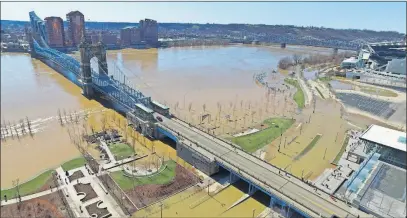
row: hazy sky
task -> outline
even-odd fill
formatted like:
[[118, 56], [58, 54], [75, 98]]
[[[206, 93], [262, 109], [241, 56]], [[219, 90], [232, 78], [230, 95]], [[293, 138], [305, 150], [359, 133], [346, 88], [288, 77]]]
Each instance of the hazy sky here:
[[27, 2], [23, 3], [13, 2], [1, 2], [1, 19], [14, 20], [28, 20], [28, 12], [34, 9], [39, 17], [44, 18], [48, 16], [61, 16], [65, 21], [65, 16], [69, 11], [78, 10], [84, 14], [86, 20], [97, 21], [132, 22], [137, 22], [141, 19], [148, 18], [154, 19], [161, 22], [219, 23], [279, 24], [306, 26], [320, 26], [336, 28], [347, 28], [396, 31], [406, 33], [406, 2], [400, 2], [278, 2], [182, 2], [120, 2], [116, 3], [110, 2], [106, 3], [98, 2], [91, 3], [87, 2]]

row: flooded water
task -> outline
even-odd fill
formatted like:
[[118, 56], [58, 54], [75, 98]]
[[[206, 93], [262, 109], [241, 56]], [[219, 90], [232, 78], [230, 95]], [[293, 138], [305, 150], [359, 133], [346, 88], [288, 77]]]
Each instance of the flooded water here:
[[353, 86], [350, 84], [335, 80], [330, 81], [329, 83], [334, 90], [353, 90]]
[[[265, 90], [254, 83], [252, 77], [254, 73], [275, 69], [278, 61], [281, 57], [306, 51], [301, 49], [291, 48], [283, 50], [278, 48], [250, 46], [231, 46], [229, 47], [205, 47], [138, 50], [130, 50], [108, 51], [109, 71], [113, 71], [115, 67], [120, 67], [145, 95], [169, 105], [176, 114], [187, 120], [197, 122], [198, 116], [204, 112], [210, 111], [215, 114], [218, 104], [223, 106], [222, 113], [230, 113], [225, 110], [230, 109], [232, 104], [238, 105], [239, 112], [233, 115], [241, 118], [238, 125], [248, 126], [249, 121], [241, 119], [247, 112], [245, 108], [264, 104], [266, 100], [264, 96]], [[80, 88], [41, 62], [30, 58], [28, 54], [21, 54], [1, 53], [1, 114], [2, 124], [11, 125], [26, 117], [33, 122], [37, 122], [37, 127], [40, 132], [32, 138], [28, 136], [18, 139], [9, 138], [1, 143], [1, 162], [2, 166], [1, 179], [2, 189], [10, 187], [13, 179], [19, 178], [21, 182], [26, 181], [44, 170], [57, 167], [62, 163], [79, 155], [78, 151], [71, 142], [67, 128], [59, 125], [57, 118], [58, 110], [65, 115], [74, 112], [91, 112], [97, 114], [105, 108], [99, 103], [82, 96]], [[259, 117], [252, 118], [252, 122], [259, 122], [267, 116], [284, 112], [285, 109], [275, 110], [271, 112], [257, 112]], [[86, 122], [89, 131], [91, 126], [100, 128], [100, 120], [96, 117], [90, 117]], [[171, 157], [174, 152], [163, 144], [158, 143], [159, 150], [168, 152]], [[278, 105], [280, 101], [276, 97], [273, 103]], [[326, 50], [320, 49], [311, 52], [320, 52]], [[233, 131], [230, 127], [223, 132]]]

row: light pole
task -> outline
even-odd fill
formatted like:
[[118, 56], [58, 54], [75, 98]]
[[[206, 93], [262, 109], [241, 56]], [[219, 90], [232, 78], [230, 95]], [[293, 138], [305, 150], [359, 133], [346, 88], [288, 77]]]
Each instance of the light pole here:
[[189, 92], [186, 92], [183, 97], [183, 108], [185, 111], [185, 98], [188, 93]]
[[256, 209], [253, 209], [252, 217], [254, 218], [255, 212]]
[[162, 212], [163, 203], [161, 202], [160, 201], [161, 214], [161, 218], [163, 217]]

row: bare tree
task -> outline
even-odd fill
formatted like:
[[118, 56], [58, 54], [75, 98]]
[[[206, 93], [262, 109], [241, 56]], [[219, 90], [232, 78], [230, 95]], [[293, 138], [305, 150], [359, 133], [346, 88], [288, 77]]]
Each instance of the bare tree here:
[[293, 63], [294, 65], [298, 65], [302, 63], [303, 58], [302, 56], [298, 54], [294, 54], [292, 57]]
[[189, 103], [188, 110], [190, 113], [192, 109], [192, 103]]
[[18, 208], [20, 211], [21, 202], [20, 187], [19, 180], [17, 177], [17, 179], [12, 181], [13, 186], [15, 187], [16, 193], [15, 192], [16, 196], [13, 196], [18, 199]]
[[281, 69], [286, 69], [291, 66], [293, 65], [293, 60], [289, 57], [285, 57], [281, 59], [280, 59], [278, 63], [278, 67]]
[[58, 119], [60, 123], [61, 127], [63, 124], [63, 122], [61, 112], [59, 108], [58, 110]]
[[20, 126], [22, 134], [22, 135], [26, 134], [25, 124], [23, 119], [20, 119]]
[[65, 123], [67, 123], [67, 119], [66, 110], [64, 108], [63, 112], [65, 121]]
[[107, 123], [106, 115], [107, 114], [103, 113], [101, 118], [102, 130], [105, 131], [106, 129], [106, 121]]
[[13, 125], [14, 130], [16, 133], [17, 138], [19, 139], [19, 135], [18, 131], [17, 126], [14, 122]]
[[78, 124], [79, 122], [79, 112], [78, 114], [75, 110], [74, 112], [75, 118], [75, 123]]
[[73, 123], [73, 117], [71, 111], [69, 111], [70, 122]]

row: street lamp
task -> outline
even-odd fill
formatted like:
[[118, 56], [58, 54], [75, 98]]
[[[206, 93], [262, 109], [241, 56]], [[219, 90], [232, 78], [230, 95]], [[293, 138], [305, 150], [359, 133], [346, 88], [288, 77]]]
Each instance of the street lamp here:
[[255, 212], [256, 209], [253, 209], [252, 217], [254, 218]]

